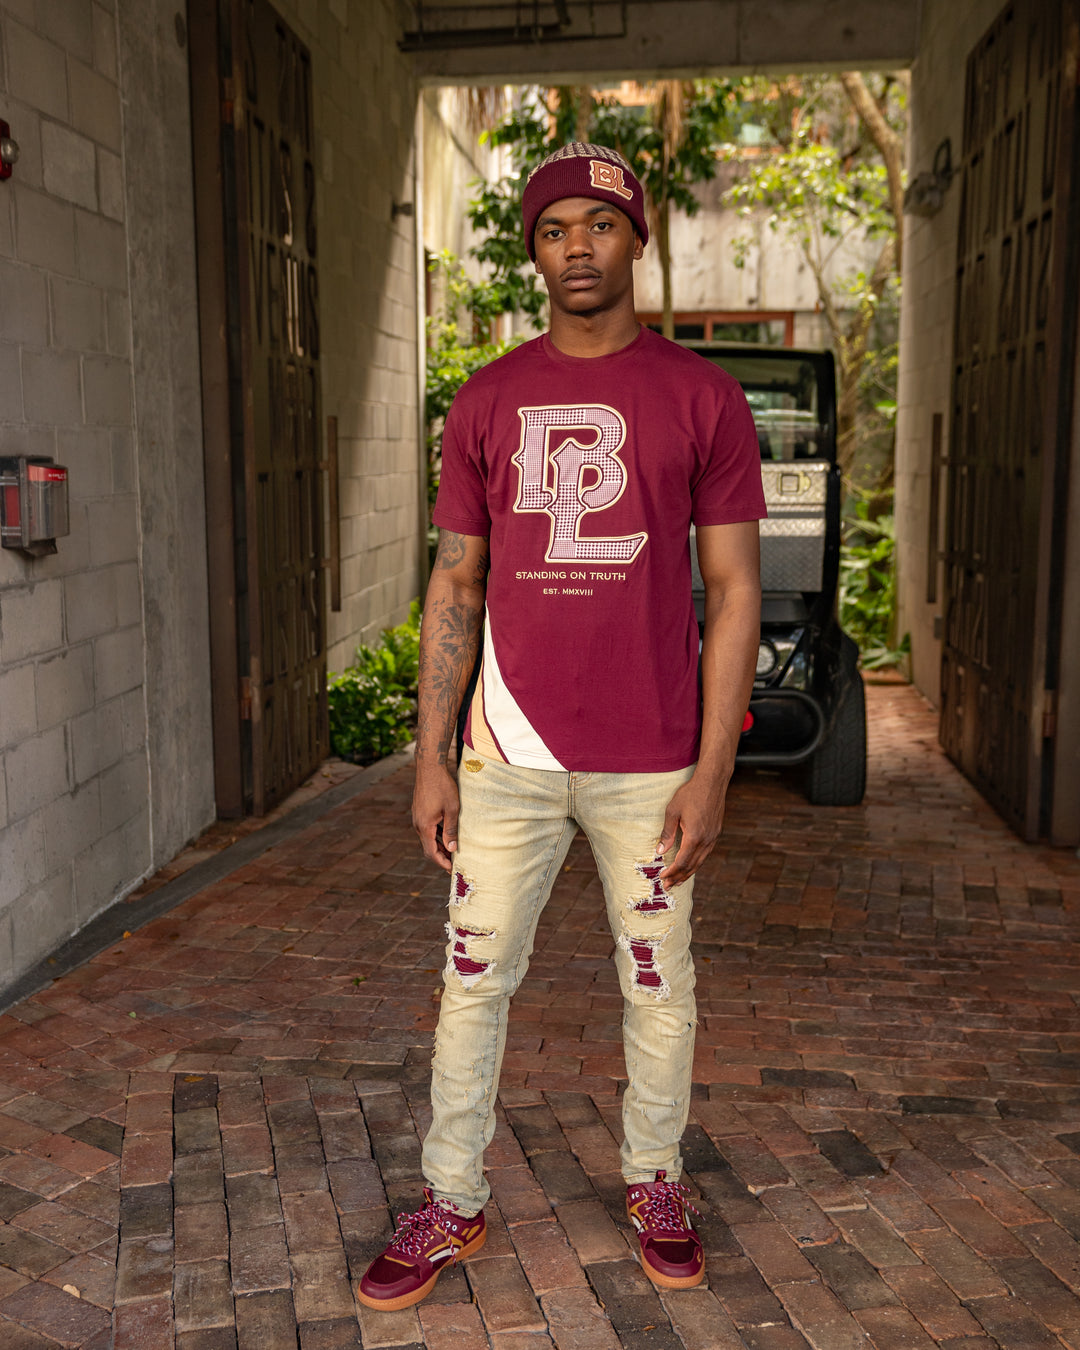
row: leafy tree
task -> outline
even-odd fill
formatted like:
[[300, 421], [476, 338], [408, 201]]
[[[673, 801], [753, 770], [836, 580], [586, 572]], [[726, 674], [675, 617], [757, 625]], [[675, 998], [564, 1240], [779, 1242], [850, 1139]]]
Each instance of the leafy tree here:
[[[844, 473], [850, 480], [858, 458], [857, 425], [873, 377], [873, 342], [878, 316], [895, 301], [903, 238], [903, 123], [906, 110], [906, 85], [898, 77], [877, 77], [873, 90], [862, 75], [850, 71], [839, 77], [812, 77], [773, 84], [759, 79], [745, 82], [744, 93], [772, 147], [752, 157], [732, 150], [741, 172], [726, 198], [744, 214], [765, 212], [767, 225], [796, 243], [815, 281], [821, 308], [830, 330], [838, 362], [838, 455]], [[836, 278], [835, 269], [844, 247], [865, 242], [872, 255], [868, 265]], [[740, 240], [736, 263], [744, 262], [748, 241]]]
[[[503, 311], [503, 294], [488, 283], [471, 281], [458, 257], [445, 250], [430, 258], [429, 269], [441, 282], [442, 299], [438, 311], [427, 320], [428, 342], [426, 372], [425, 417], [427, 431], [429, 512], [434, 505], [441, 469], [441, 442], [444, 420], [456, 393], [469, 376], [516, 345], [517, 339], [490, 341], [490, 335], [495, 318]], [[429, 530], [429, 545], [433, 550], [435, 532]]]
[[491, 268], [493, 285], [505, 310], [527, 314], [536, 328], [543, 327], [544, 292], [538, 287], [521, 234], [521, 198], [529, 173], [553, 150], [573, 139], [585, 139], [617, 150], [627, 159], [643, 186], [651, 233], [655, 237], [662, 275], [665, 335], [673, 335], [671, 283], [670, 219], [673, 208], [692, 216], [700, 208], [692, 186], [716, 176], [718, 146], [734, 129], [741, 108], [737, 86], [721, 81], [664, 81], [651, 86], [645, 107], [631, 107], [582, 87], [555, 89], [545, 99], [538, 95], [528, 99], [482, 138], [510, 149], [511, 172], [497, 182], [477, 183], [477, 193], [468, 210], [473, 227], [485, 236], [472, 253]]
[[542, 328], [546, 297], [537, 284], [522, 238], [521, 198], [530, 172], [556, 147], [574, 138], [578, 117], [572, 90], [560, 90], [553, 110], [529, 95], [494, 127], [480, 135], [481, 142], [509, 148], [510, 172], [498, 180], [478, 180], [475, 184], [476, 194], [466, 210], [474, 230], [483, 236], [470, 253], [489, 267], [489, 282], [502, 312], [524, 314], [536, 329]]

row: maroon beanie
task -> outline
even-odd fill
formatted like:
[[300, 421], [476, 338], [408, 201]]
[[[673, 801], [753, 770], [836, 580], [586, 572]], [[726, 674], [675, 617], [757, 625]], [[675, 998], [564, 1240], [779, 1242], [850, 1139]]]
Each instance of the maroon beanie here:
[[630, 218], [643, 243], [648, 243], [649, 233], [645, 218], [643, 189], [626, 160], [616, 151], [595, 144], [571, 142], [550, 155], [530, 174], [522, 199], [525, 244], [530, 258], [535, 261], [534, 232], [539, 215], [553, 202], [572, 197], [592, 198], [614, 205]]

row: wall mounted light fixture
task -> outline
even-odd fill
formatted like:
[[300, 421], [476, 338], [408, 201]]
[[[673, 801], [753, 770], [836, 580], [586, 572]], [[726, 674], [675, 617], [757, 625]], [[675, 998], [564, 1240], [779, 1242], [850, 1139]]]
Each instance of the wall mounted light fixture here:
[[951, 157], [951, 140], [947, 138], [939, 144], [935, 153], [931, 171], [921, 173], [909, 182], [904, 194], [903, 212], [923, 216], [933, 216], [943, 207], [945, 194], [952, 181], [954, 174]]
[[0, 181], [11, 176], [12, 167], [19, 157], [19, 145], [10, 135], [10, 128], [7, 122], [0, 119]]

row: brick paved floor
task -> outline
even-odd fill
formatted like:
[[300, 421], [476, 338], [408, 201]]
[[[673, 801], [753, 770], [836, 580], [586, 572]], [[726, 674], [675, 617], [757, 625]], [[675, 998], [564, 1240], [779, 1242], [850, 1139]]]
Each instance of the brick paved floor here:
[[491, 1239], [479, 1256], [445, 1274], [428, 1303], [393, 1315], [358, 1310], [348, 1285], [390, 1233], [390, 1213], [415, 1202], [430, 1046], [440, 988], [442, 878], [423, 865], [406, 823], [410, 773], [405, 768], [0, 1017], [0, 1347], [138, 1350], [333, 1350], [343, 1346], [587, 1350], [850, 1350], [1031, 1350], [1080, 1344], [1080, 862], [1072, 854], [1021, 845], [939, 754], [933, 716], [908, 687], [870, 689], [872, 764], [866, 805], [843, 811], [808, 807], [793, 776], [748, 773], [736, 779], [724, 841], [699, 878], [696, 927], [701, 1026], [686, 1161], [708, 1251], [708, 1288], [657, 1296], [633, 1258], [617, 1169], [620, 1001], [596, 882], [585, 845], [576, 843], [541, 926], [531, 971], [514, 1004], [496, 1139], [489, 1153]]

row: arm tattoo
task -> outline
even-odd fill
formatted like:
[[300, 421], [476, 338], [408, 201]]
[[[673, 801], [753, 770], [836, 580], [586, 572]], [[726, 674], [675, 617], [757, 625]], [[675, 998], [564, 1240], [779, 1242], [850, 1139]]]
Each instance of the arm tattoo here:
[[440, 530], [434, 568], [438, 570], [449, 570], [457, 566], [464, 558], [466, 547], [466, 536], [445, 530]]
[[[476, 660], [483, 617], [484, 583], [489, 567], [489, 546], [485, 539], [469, 578], [459, 586], [448, 578], [437, 579], [429, 590], [421, 632], [419, 710], [416, 754], [445, 761], [453, 738], [464, 691]], [[466, 536], [441, 531], [434, 573], [448, 573], [465, 561], [468, 545]]]
[[[459, 565], [465, 558], [468, 536], [444, 530], [440, 530], [436, 559], [434, 563], [434, 570], [451, 570]], [[490, 551], [488, 541], [484, 540], [478, 557], [474, 575], [475, 582], [480, 584], [485, 578], [490, 566]]]

